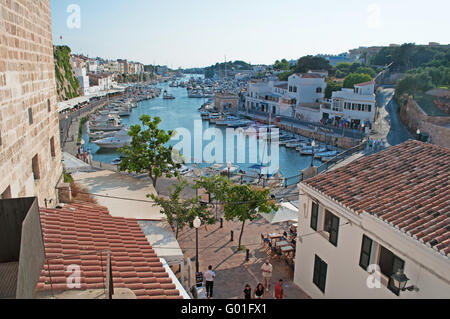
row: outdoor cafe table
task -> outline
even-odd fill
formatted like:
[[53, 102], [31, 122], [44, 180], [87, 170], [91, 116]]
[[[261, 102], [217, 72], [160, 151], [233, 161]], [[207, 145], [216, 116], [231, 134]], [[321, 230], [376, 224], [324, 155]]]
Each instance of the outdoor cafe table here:
[[289, 246], [290, 244], [286, 241], [280, 241], [276, 243], [276, 247], [278, 247]]
[[273, 241], [281, 238], [282, 236], [282, 234], [274, 233], [268, 235], [270, 240], [273, 242]]
[[290, 246], [284, 246], [280, 248], [282, 253], [287, 256], [289, 254], [294, 252], [294, 248], [293, 247], [289, 245]]

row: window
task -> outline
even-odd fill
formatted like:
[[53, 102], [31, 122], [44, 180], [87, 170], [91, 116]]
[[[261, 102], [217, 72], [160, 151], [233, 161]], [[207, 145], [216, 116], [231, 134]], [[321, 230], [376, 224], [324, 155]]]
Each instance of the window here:
[[313, 277], [313, 282], [324, 294], [325, 292], [327, 269], [328, 265], [319, 257], [316, 254], [315, 259], [315, 261]]
[[293, 92], [296, 93], [297, 92], [297, 88], [295, 85], [293, 88]]
[[48, 112], [51, 112], [51, 103], [49, 98], [47, 101], [47, 104]]
[[54, 157], [56, 156], [54, 141], [54, 137], [53, 136], [50, 140], [50, 144], [51, 156]]
[[372, 244], [373, 244], [372, 240], [364, 235], [363, 238], [359, 265], [365, 270], [367, 271], [370, 264], [370, 259], [372, 248]]
[[9, 185], [4, 192], [0, 194], [0, 199], [10, 199], [12, 197], [11, 194], [11, 189]]
[[364, 235], [362, 241], [361, 254], [359, 263], [360, 267], [367, 271], [368, 271], [369, 265], [375, 264], [378, 265], [381, 273], [381, 281], [383, 285], [384, 285], [395, 294], [399, 296], [399, 291], [395, 287], [392, 282], [391, 277], [393, 274], [397, 273], [399, 269], [403, 270], [405, 265], [404, 261], [389, 250], [384, 247], [375, 241]]
[[39, 161], [38, 155], [35, 155], [32, 160], [32, 167], [33, 175], [35, 180], [39, 180], [40, 178]]
[[322, 93], [322, 87], [321, 89], [320, 87], [316, 89], [316, 93]]
[[0, 134], [0, 146], [2, 146], [2, 140], [1, 131]]
[[317, 203], [313, 202], [312, 205], [311, 219], [311, 223], [310, 225], [313, 230], [317, 231], [318, 229], [318, 220], [319, 206]]
[[33, 115], [32, 110], [30, 107], [28, 110], [29, 123], [30, 125], [33, 124]]
[[337, 246], [339, 229], [339, 218], [327, 210], [326, 209], [325, 216], [324, 231], [328, 233], [329, 233], [329, 241], [335, 246]]
[[369, 104], [368, 107], [368, 112], [371, 112], [372, 109], [372, 105]]

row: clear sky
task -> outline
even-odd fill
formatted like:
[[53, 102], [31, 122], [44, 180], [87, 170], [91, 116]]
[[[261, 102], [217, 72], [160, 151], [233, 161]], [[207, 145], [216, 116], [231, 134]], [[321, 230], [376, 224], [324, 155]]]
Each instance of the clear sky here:
[[[450, 43], [450, 1], [445, 0], [292, 0], [78, 0], [51, 0], [54, 43], [69, 45], [73, 52], [113, 59], [123, 58], [148, 64], [156, 63], [176, 68], [180, 67], [208, 66], [224, 60], [242, 60], [256, 64], [270, 64], [279, 58], [296, 59], [307, 54], [338, 54], [360, 46], [399, 44], [409, 42], [424, 44], [429, 42]], [[72, 3], [80, 7], [80, 23], [77, 29], [76, 11], [66, 12]]]

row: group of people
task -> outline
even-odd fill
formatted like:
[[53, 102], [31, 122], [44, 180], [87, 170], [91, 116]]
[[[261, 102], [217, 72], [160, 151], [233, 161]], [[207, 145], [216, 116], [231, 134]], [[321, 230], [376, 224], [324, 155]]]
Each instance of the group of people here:
[[88, 164], [90, 163], [92, 156], [91, 158], [91, 154], [90, 150], [85, 150], [81, 147], [82, 146], [78, 147], [77, 155], [76, 157], [81, 160]]
[[[271, 265], [269, 260], [265, 260], [267, 261], [262, 265], [261, 270], [263, 279], [263, 283], [259, 283], [253, 291], [250, 284], [246, 284], [245, 288], [243, 292], [243, 299], [264, 299], [269, 291], [271, 278], [272, 278], [273, 266]], [[285, 298], [283, 283], [283, 279], [279, 279], [275, 284], [273, 297], [276, 299], [281, 299]]]
[[367, 141], [366, 150], [375, 152], [383, 150], [385, 146], [384, 142], [381, 140], [375, 139], [377, 140], [370, 139]]
[[[242, 295], [243, 299], [265, 299], [269, 291], [271, 279], [272, 277], [273, 267], [268, 259], [266, 261], [261, 268], [263, 283], [258, 283], [255, 289], [253, 290], [250, 284], [246, 284]], [[217, 274], [213, 271], [213, 267], [210, 265], [207, 270], [204, 274], [205, 285], [206, 291], [206, 297], [209, 299], [213, 298], [214, 294], [214, 281]], [[276, 299], [281, 299], [285, 298], [283, 283], [283, 279], [279, 279], [275, 284], [273, 297]]]

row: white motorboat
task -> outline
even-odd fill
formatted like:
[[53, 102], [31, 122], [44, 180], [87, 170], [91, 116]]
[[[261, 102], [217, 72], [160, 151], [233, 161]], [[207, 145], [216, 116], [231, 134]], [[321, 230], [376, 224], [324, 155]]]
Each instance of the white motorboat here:
[[109, 137], [98, 140], [93, 143], [95, 144], [101, 148], [108, 149], [116, 149], [124, 147], [125, 145], [130, 146], [132, 141], [132, 137], [128, 135], [128, 129], [124, 129], [119, 132], [112, 137]]

